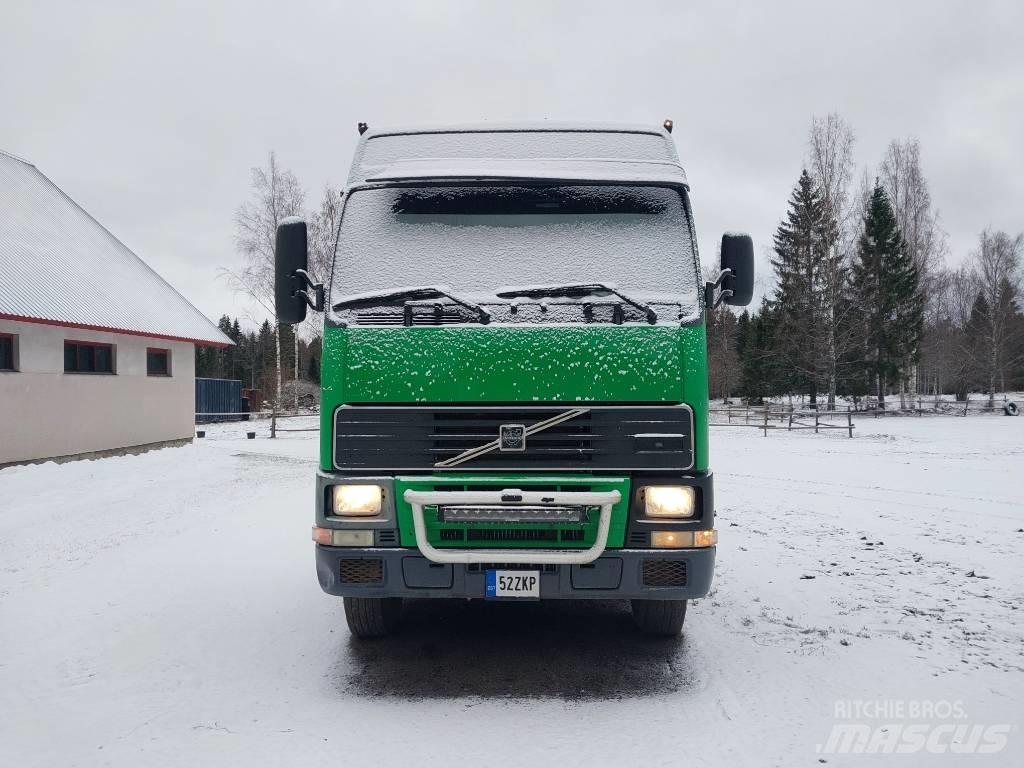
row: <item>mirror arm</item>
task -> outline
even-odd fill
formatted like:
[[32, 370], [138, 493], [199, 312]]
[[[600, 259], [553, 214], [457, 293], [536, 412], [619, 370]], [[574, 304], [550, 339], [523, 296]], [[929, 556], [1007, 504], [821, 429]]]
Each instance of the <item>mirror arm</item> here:
[[[294, 292], [294, 295], [302, 297], [310, 308], [316, 311], [320, 312], [324, 311], [325, 300], [324, 287], [322, 283], [316, 283], [305, 269], [298, 269], [293, 273], [293, 277], [298, 279], [304, 283], [305, 288]], [[310, 291], [314, 293], [310, 297]]]
[[315, 296], [311, 297], [308, 290], [300, 290], [294, 294], [303, 298], [309, 307], [315, 311], [322, 312], [324, 309], [324, 290], [322, 285], [317, 285], [313, 287], [314, 295]]
[[722, 284], [725, 278], [733, 275], [733, 270], [728, 268], [721, 270], [716, 280], [712, 283], [710, 283], [712, 290], [719, 288]]
[[722, 284], [724, 280], [734, 274], [732, 269], [727, 268], [722, 270], [714, 282], [707, 282], [705, 288], [705, 300], [710, 309], [716, 309], [725, 299], [734, 295], [734, 291], [730, 289], [723, 289], [715, 299], [714, 293]]

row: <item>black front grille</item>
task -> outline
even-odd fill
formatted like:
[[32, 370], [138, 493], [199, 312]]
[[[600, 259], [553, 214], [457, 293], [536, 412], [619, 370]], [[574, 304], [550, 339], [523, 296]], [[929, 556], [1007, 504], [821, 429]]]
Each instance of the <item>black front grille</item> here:
[[376, 544], [379, 546], [391, 546], [397, 544], [397, 532], [392, 529], [383, 529], [376, 532]]
[[687, 580], [687, 571], [685, 561], [656, 560], [644, 560], [642, 567], [642, 577], [644, 586], [659, 587], [677, 587], [686, 586]]
[[414, 407], [347, 406], [337, 409], [335, 420], [335, 463], [339, 470], [405, 470], [450, 469], [454, 470], [549, 469], [617, 470], [646, 469], [682, 470], [692, 467], [693, 420], [689, 407], [676, 406], [581, 407], [581, 413], [526, 437], [525, 451], [488, 451], [461, 463], [444, 465], [464, 452], [497, 440], [501, 425], [520, 424], [529, 427], [573, 410], [566, 406], [536, 407], [480, 407], [430, 406]]
[[538, 541], [553, 542], [558, 540], [558, 531], [553, 529], [477, 528], [468, 528], [466, 532], [467, 540], [472, 541]]
[[359, 584], [380, 584], [383, 580], [383, 563], [381, 559], [367, 559], [347, 558], [340, 561], [340, 581], [344, 583]]
[[634, 531], [630, 533], [628, 542], [630, 546], [635, 547], [645, 548], [649, 546], [649, 533], [646, 531]]
[[466, 569], [468, 573], [477, 573], [489, 570], [512, 570], [516, 571], [537, 570], [547, 573], [552, 573], [557, 572], [558, 566], [554, 564], [542, 564], [500, 563], [475, 563], [471, 564], [467, 564]]

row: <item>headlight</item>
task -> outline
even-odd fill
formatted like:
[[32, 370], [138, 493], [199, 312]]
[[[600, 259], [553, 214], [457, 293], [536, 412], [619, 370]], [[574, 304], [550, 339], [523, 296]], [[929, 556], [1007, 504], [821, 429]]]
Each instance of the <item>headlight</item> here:
[[377, 485], [338, 485], [333, 487], [333, 514], [339, 516], [373, 516], [379, 514], [381, 509], [381, 501], [383, 489]]
[[688, 518], [693, 516], [695, 512], [695, 491], [693, 487], [679, 486], [649, 486], [644, 489], [645, 511], [645, 516], [651, 518]]

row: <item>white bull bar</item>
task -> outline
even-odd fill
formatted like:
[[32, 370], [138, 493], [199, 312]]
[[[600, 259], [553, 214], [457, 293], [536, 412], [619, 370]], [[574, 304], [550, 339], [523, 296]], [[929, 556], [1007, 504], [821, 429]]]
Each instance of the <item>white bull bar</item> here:
[[[607, 545], [612, 509], [622, 498], [618, 490], [599, 492], [534, 492], [517, 489], [506, 489], [491, 491], [420, 491], [409, 489], [404, 492], [404, 500], [411, 505], [417, 546], [427, 559], [436, 563], [466, 564], [499, 562], [514, 564], [556, 564], [575, 565], [591, 563], [602, 555]], [[438, 549], [428, 542], [423, 507], [446, 504], [476, 504], [514, 507], [518, 505], [558, 506], [563, 505], [600, 506], [600, 514], [596, 539], [590, 548], [582, 550], [510, 549]], [[516, 497], [514, 504], [507, 501], [507, 497]]]

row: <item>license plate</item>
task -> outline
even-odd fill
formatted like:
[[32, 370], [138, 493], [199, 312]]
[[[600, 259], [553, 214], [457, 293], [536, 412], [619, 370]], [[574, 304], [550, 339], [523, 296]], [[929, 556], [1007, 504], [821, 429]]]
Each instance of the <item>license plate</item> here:
[[487, 570], [486, 575], [485, 598], [491, 599], [500, 598], [539, 598], [540, 572], [535, 570], [520, 571], [508, 570]]

